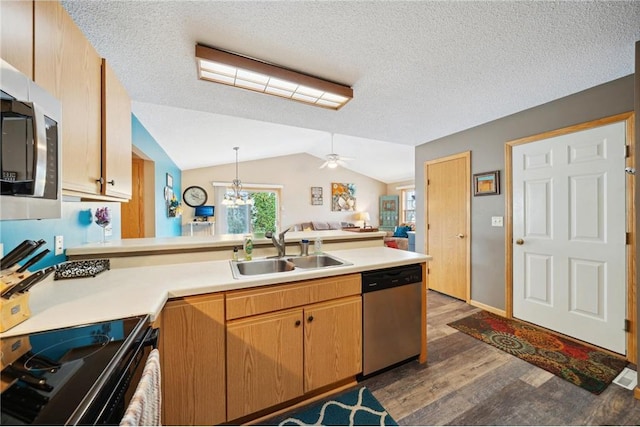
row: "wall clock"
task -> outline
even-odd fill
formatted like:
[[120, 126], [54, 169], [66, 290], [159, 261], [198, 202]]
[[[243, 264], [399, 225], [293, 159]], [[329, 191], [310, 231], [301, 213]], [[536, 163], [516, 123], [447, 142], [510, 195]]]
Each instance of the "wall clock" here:
[[190, 186], [184, 191], [183, 195], [183, 199], [188, 206], [192, 207], [203, 206], [206, 202], [208, 197], [206, 191], [202, 187], [198, 186]]

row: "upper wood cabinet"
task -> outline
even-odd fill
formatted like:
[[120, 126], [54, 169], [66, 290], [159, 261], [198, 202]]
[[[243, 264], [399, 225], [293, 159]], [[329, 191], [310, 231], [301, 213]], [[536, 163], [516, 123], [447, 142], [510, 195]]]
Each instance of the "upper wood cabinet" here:
[[101, 58], [59, 2], [36, 1], [34, 11], [34, 80], [62, 102], [62, 189], [87, 194], [100, 194], [101, 158]]
[[132, 140], [131, 101], [127, 92], [105, 59], [102, 59], [102, 169], [103, 173], [102, 194], [107, 196], [130, 199], [132, 192]]
[[29, 0], [22, 0], [18, 1], [0, 1], [0, 53], [2, 58], [30, 78], [33, 79], [33, 1]]
[[131, 102], [128, 94], [107, 62], [102, 59], [60, 3], [51, 1], [36, 1], [33, 8], [33, 42], [34, 80], [62, 102], [62, 188], [64, 193], [92, 199], [127, 200], [131, 198]]
[[187, 297], [167, 302], [162, 314], [160, 347], [162, 372], [162, 391], [163, 425], [218, 425], [226, 421], [225, 368], [225, 351], [224, 294], [214, 294], [202, 296]]

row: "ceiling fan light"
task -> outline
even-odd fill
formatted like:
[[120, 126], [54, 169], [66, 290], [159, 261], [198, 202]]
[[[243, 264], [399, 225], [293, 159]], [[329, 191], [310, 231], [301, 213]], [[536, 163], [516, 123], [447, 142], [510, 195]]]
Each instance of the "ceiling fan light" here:
[[[283, 98], [292, 99], [305, 103], [331, 109], [338, 110], [353, 98], [353, 89], [347, 86], [302, 73], [252, 58], [198, 44], [197, 43], [195, 53], [199, 79], [230, 85], [262, 93], [272, 94]], [[326, 101], [321, 103], [317, 102], [321, 97]], [[293, 95], [285, 94], [282, 90], [293, 93]]]
[[328, 162], [327, 167], [332, 169], [337, 168], [338, 164], [336, 161], [329, 161], [329, 164]]

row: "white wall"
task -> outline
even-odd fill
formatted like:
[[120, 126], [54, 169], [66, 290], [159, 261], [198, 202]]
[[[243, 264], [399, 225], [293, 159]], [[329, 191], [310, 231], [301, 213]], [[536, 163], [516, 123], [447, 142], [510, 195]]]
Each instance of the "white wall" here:
[[[374, 226], [378, 226], [378, 197], [387, 193], [387, 184], [341, 167], [334, 169], [318, 169], [323, 160], [307, 154], [292, 155], [239, 163], [239, 179], [245, 184], [276, 184], [284, 186], [281, 191], [282, 197], [281, 226], [285, 228], [293, 224], [315, 220], [320, 221], [338, 221], [355, 222], [354, 212], [331, 212], [331, 182], [355, 183], [356, 191], [356, 211], [369, 211], [371, 219], [370, 223]], [[208, 192], [208, 204], [214, 204], [214, 195], [212, 182], [231, 182], [235, 177], [235, 164], [223, 165], [182, 171], [182, 191], [192, 185], [199, 185]], [[311, 186], [323, 187], [323, 205], [311, 205]], [[193, 209], [183, 203], [183, 224], [193, 219]]]

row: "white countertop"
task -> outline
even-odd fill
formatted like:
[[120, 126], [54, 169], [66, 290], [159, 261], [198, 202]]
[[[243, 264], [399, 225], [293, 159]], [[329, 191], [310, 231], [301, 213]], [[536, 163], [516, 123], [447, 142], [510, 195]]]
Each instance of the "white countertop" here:
[[[289, 272], [268, 274], [239, 279], [233, 279], [229, 260], [114, 269], [99, 274], [92, 278], [67, 279], [54, 281], [51, 276], [30, 290], [30, 307], [33, 315], [25, 321], [0, 335], [6, 337], [41, 331], [148, 314], [155, 320], [168, 298], [179, 297], [238, 289], [346, 274], [428, 261], [431, 257], [423, 254], [384, 247], [337, 250], [325, 252], [352, 263], [352, 265], [314, 270], [294, 270]], [[353, 234], [371, 234], [367, 233], [348, 233]]]
[[[242, 246], [243, 242], [243, 235], [233, 234], [226, 234], [213, 236], [184, 236], [157, 238], [145, 238], [114, 240], [103, 243], [88, 243], [81, 246], [66, 249], [66, 255], [71, 256], [101, 254], [121, 254], [141, 252], [174, 250], [200, 248], [204, 249], [221, 247]], [[319, 230], [321, 231], [289, 232], [285, 234], [285, 242], [298, 242], [303, 239], [313, 240], [319, 236], [323, 241], [342, 240], [356, 240], [368, 238], [382, 238], [387, 235], [385, 231], [369, 232], [353, 232], [338, 230]], [[263, 238], [258, 238], [253, 240], [254, 245], [259, 244], [271, 244], [271, 239]]]

